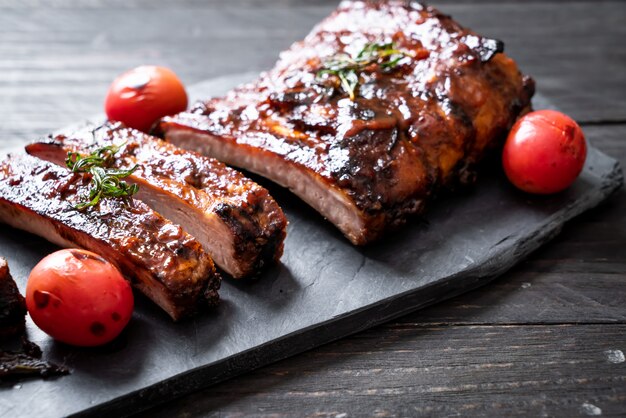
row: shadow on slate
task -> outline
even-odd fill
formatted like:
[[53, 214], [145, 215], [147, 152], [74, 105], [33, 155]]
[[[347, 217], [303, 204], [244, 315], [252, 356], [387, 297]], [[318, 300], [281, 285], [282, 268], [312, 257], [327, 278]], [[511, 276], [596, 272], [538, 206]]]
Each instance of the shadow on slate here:
[[[514, 190], [497, 170], [486, 170], [475, 188], [468, 192], [439, 199], [430, 209], [425, 219], [415, 221], [379, 242], [364, 248], [355, 248], [318, 214], [288, 192], [263, 180], [284, 209], [290, 222], [282, 264], [271, 268], [257, 280], [242, 282], [224, 281], [221, 293], [223, 300], [219, 308], [193, 319], [176, 325], [152, 303], [138, 294], [134, 317], [122, 336], [109, 345], [95, 349], [78, 349], [54, 342], [28, 321], [29, 337], [43, 348], [44, 357], [69, 367], [73, 374], [53, 381], [25, 380], [14, 386], [2, 386], [2, 412], [11, 416], [31, 416], [40, 418], [73, 414], [105, 416], [130, 414], [247, 371], [323, 344], [483, 285], [504, 272], [559, 232], [566, 221], [599, 204], [622, 184], [621, 169], [615, 160], [590, 147], [585, 171], [572, 187], [559, 195], [547, 197], [531, 197]], [[0, 255], [7, 257], [14, 276], [23, 293], [30, 268], [56, 248], [39, 238], [2, 226], [0, 234]], [[192, 98], [218, 95], [255, 76], [248, 73], [213, 79], [190, 88]], [[537, 108], [553, 107], [539, 95], [535, 103]]]

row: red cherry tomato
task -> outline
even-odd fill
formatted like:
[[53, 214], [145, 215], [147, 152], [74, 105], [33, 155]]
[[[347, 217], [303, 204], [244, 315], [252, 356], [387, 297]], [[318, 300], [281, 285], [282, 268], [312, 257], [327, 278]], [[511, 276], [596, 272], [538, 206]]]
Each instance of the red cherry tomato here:
[[563, 190], [570, 186], [581, 172], [585, 162], [587, 150], [584, 135], [577, 123], [563, 113], [551, 110], [540, 110], [525, 115], [516, 122], [509, 134], [503, 150], [503, 166], [508, 179], [518, 188], [529, 193], [542, 194], [552, 194]]
[[29, 276], [26, 291], [26, 301], [28, 312], [37, 326], [54, 338], [65, 343], [78, 346], [94, 346], [106, 343], [116, 338], [131, 319], [134, 302], [131, 287], [114, 266], [96, 254], [84, 250], [71, 249], [58, 251], [47, 256], [36, 265]]
[[105, 110], [109, 120], [121, 121], [128, 126], [142, 131], [147, 132], [159, 118], [186, 110], [188, 101], [187, 95], [183, 85], [174, 72], [164, 67], [152, 66], [141, 66], [124, 73], [116, 78], [110, 87], [105, 100]]

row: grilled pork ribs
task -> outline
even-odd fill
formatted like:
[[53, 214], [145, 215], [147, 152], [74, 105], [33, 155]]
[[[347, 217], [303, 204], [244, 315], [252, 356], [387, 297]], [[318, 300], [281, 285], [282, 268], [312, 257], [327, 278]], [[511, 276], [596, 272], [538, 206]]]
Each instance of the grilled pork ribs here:
[[[304, 39], [282, 53], [276, 66], [252, 82], [236, 88], [226, 95], [199, 103], [189, 111], [162, 120], [159, 128], [165, 139], [181, 147], [198, 151], [231, 165], [260, 174], [291, 190], [339, 228], [351, 242], [360, 246], [378, 238], [386, 231], [403, 223], [408, 216], [421, 213], [439, 189], [471, 177], [472, 167], [479, 162], [489, 148], [496, 147], [519, 115], [528, 110], [534, 89], [534, 82], [520, 73], [514, 61], [504, 54], [502, 42], [479, 36], [433, 8], [415, 2], [393, 1], [385, 2], [345, 1]], [[386, 61], [375, 60], [359, 69], [355, 76], [330, 72], [338, 60], [357, 61], [364, 51], [382, 51], [386, 48], [398, 55]]]
[[63, 165], [69, 151], [86, 155], [100, 148], [115, 145], [121, 146], [112, 163], [113, 167], [126, 168], [137, 165], [137, 170], [127, 180], [140, 185], [137, 197], [166, 218], [180, 225], [200, 242], [218, 266], [235, 278], [249, 277], [259, 274], [264, 267], [277, 261], [282, 254], [287, 222], [282, 210], [265, 189], [236, 171], [213, 159], [181, 149], [163, 141], [117, 123], [109, 123], [99, 127], [84, 128], [70, 134], [53, 136], [27, 146], [25, 151], [34, 156]]

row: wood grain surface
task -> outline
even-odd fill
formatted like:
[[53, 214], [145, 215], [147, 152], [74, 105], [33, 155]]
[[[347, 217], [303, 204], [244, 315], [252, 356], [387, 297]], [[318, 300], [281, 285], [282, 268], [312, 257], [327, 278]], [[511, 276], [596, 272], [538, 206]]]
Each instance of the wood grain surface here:
[[[620, 353], [626, 352], [626, 194], [622, 188], [609, 202], [568, 224], [560, 236], [491, 285], [383, 325], [217, 385], [146, 412], [145, 417], [236, 416], [402, 416], [429, 415], [624, 416], [626, 412], [626, 363]], [[271, 67], [280, 51], [299, 38], [335, 7], [335, 2], [273, 0], [199, 1], [0, 0], [0, 140], [4, 146], [33, 138], [100, 112], [106, 88], [114, 76], [128, 68], [145, 63], [164, 64], [174, 69], [188, 84], [219, 75]], [[507, 52], [516, 59], [523, 70], [536, 78], [540, 91], [581, 123], [590, 142], [626, 165], [626, 3], [606, 1], [517, 1], [489, 2], [437, 2], [437, 6], [477, 32], [504, 40]]]

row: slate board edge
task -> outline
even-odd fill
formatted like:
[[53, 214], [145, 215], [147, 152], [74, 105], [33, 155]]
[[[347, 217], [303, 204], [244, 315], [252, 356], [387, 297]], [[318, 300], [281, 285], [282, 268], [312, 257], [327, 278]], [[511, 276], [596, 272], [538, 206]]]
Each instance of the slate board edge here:
[[[475, 289], [489, 283], [510, 269], [537, 249], [557, 236], [565, 223], [600, 204], [623, 186], [622, 168], [614, 159], [613, 167], [602, 179], [601, 187], [589, 191], [570, 204], [561, 215], [553, 215], [547, 218], [537, 233], [528, 234], [515, 240], [505, 240], [491, 256], [488, 263], [481, 264], [442, 279], [422, 288], [414, 289], [353, 311], [349, 313], [284, 336], [273, 341], [213, 363], [205, 365], [79, 412], [70, 416], [88, 417], [130, 416], [176, 398], [210, 386], [234, 377], [345, 337]], [[591, 149], [596, 156], [612, 159], [596, 149]], [[457, 286], [447, 292], [443, 292], [452, 282]], [[466, 277], [460, 286], [457, 276]], [[501, 245], [512, 241], [514, 245]]]

